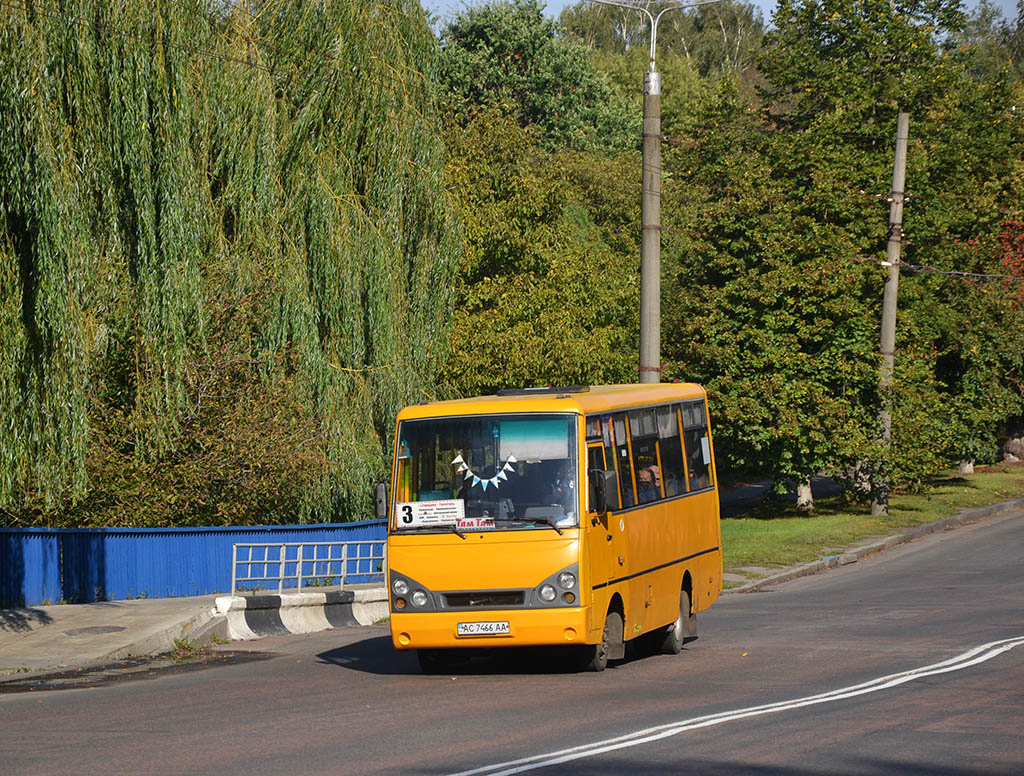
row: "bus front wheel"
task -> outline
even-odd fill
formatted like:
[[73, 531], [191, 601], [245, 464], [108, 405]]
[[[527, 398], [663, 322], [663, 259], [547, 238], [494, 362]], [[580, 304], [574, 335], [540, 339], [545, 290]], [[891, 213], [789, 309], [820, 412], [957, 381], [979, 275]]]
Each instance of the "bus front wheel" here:
[[670, 654], [680, 654], [688, 632], [691, 619], [690, 597], [686, 589], [680, 591], [679, 604], [679, 611], [676, 620], [666, 628], [660, 647], [663, 653]]
[[[599, 672], [604, 670], [617, 644], [621, 646], [623, 629], [623, 621], [619, 612], [611, 611], [606, 616], [601, 643], [594, 645], [588, 645], [580, 649], [578, 666], [581, 670], [595, 672]], [[621, 653], [617, 657], [622, 657]]]

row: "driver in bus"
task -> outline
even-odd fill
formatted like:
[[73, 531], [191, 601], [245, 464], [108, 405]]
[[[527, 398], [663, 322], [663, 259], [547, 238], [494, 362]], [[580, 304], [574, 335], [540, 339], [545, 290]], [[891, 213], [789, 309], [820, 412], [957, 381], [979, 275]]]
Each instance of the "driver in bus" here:
[[563, 462], [559, 464], [555, 480], [551, 487], [550, 502], [561, 506], [569, 512], [573, 509], [575, 501], [573, 483], [567, 476], [567, 464]]

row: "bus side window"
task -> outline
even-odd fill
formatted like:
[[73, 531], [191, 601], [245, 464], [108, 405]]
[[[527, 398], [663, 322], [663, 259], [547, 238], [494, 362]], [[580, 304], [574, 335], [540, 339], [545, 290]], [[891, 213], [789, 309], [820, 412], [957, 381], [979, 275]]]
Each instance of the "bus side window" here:
[[636, 475], [637, 495], [637, 503], [649, 503], [662, 498], [661, 477], [658, 461], [658, 447], [656, 415], [653, 409], [631, 411], [628, 417], [634, 469]]
[[662, 479], [664, 484], [665, 495], [669, 497], [685, 493], [687, 488], [683, 459], [682, 443], [677, 406], [657, 407], [658, 437], [660, 442], [661, 464]]
[[682, 404], [682, 411], [686, 457], [689, 478], [690, 490], [699, 490], [711, 487], [710, 465], [711, 459], [705, 403], [701, 400]]
[[616, 470], [617, 469], [623, 508], [635, 506], [635, 500], [628, 440], [625, 413], [616, 413], [613, 418]]

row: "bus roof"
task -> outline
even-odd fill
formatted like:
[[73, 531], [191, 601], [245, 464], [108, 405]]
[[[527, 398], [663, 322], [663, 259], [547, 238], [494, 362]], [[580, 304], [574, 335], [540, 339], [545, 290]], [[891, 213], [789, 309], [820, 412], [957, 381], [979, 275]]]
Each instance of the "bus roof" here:
[[506, 413], [570, 412], [586, 414], [612, 411], [685, 400], [705, 398], [706, 392], [700, 385], [693, 383], [656, 383], [597, 386], [575, 386], [563, 388], [530, 389], [495, 395], [436, 402], [427, 402], [407, 407], [399, 413], [398, 420], [449, 416]]

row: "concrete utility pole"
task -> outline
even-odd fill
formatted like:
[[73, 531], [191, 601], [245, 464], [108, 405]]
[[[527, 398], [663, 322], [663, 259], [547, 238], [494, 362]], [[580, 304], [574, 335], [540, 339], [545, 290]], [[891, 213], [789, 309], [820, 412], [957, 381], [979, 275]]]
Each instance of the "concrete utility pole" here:
[[663, 8], [655, 17], [644, 5], [626, 0], [592, 0], [600, 4], [616, 6], [641, 12], [647, 16], [650, 26], [650, 50], [649, 69], [644, 75], [642, 148], [641, 259], [640, 339], [639, 350], [639, 383], [656, 383], [660, 381], [660, 248], [661, 148], [661, 78], [655, 63], [658, 21], [669, 10], [682, 10], [721, 1], [711, 0], [674, 5]]
[[878, 385], [880, 398], [880, 407], [878, 416], [884, 460], [878, 461], [872, 474], [872, 492], [871, 515], [876, 516], [888, 515], [888, 503], [890, 487], [891, 453], [891, 394], [893, 382], [897, 304], [897, 299], [900, 273], [899, 267], [902, 238], [902, 216], [904, 200], [905, 173], [909, 127], [909, 114], [901, 112], [898, 117], [887, 248], [887, 262], [888, 274], [884, 288], [880, 346], [881, 362]]
[[640, 346], [639, 359], [639, 383], [656, 383], [660, 381], [660, 250], [661, 148], [661, 76], [654, 68], [654, 33], [652, 33], [650, 69], [644, 76], [642, 155], [641, 250]]

